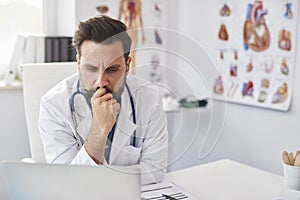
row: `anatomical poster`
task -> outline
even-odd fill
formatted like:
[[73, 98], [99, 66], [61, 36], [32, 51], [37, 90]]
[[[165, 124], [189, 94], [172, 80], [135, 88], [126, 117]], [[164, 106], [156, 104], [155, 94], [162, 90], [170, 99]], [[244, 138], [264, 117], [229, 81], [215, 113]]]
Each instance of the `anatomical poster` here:
[[166, 78], [164, 70], [164, 66], [166, 66], [167, 58], [166, 53], [160, 49], [166, 49], [166, 35], [162, 28], [166, 26], [167, 16], [167, 1], [165, 0], [102, 0], [76, 0], [76, 21], [82, 21], [100, 14], [109, 16], [122, 21], [127, 25], [129, 34], [132, 39], [131, 53], [131, 70], [130, 72], [159, 85], [166, 82]]
[[297, 36], [298, 0], [267, 0], [229, 1], [223, 1], [216, 10], [215, 15], [219, 17], [215, 35], [216, 47], [214, 57], [216, 65], [219, 75], [215, 79], [213, 90], [214, 98], [230, 102], [284, 111], [289, 109], [291, 102], [293, 90], [293, 76], [295, 69], [295, 49]]

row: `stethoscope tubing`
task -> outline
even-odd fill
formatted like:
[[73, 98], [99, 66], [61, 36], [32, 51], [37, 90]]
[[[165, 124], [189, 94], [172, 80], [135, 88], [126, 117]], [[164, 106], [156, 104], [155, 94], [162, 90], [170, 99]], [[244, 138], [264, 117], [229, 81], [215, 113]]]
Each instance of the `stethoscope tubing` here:
[[[76, 95], [78, 94], [82, 94], [80, 91], [80, 80], [78, 80], [77, 83], [76, 87], [76, 91], [72, 94], [69, 101], [71, 113], [72, 119], [73, 122], [75, 127], [75, 131], [74, 136], [77, 141], [78, 145], [78, 149], [83, 146], [83, 142], [77, 130], [78, 123], [77, 122], [75, 115], [75, 105], [74, 100]], [[130, 98], [130, 100], [132, 111], [133, 123], [136, 124], [136, 116], [134, 103], [132, 95], [128, 85], [127, 86], [127, 82], [125, 85]], [[135, 148], [136, 146], [136, 129], [133, 134], [132, 144]]]

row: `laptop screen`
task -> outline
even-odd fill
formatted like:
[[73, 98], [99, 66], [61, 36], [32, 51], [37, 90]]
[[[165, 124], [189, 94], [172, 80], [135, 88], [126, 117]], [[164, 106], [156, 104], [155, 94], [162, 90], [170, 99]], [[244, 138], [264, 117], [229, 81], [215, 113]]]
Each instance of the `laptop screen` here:
[[10, 199], [22, 199], [39, 200], [43, 199], [47, 200], [60, 199], [67, 199], [77, 200], [89, 199], [87, 200], [100, 199], [121, 199], [140, 200], [140, 171], [138, 166], [123, 167], [105, 166], [64, 165], [58, 164], [31, 163], [4, 161], [3, 166], [6, 180], [6, 184]]

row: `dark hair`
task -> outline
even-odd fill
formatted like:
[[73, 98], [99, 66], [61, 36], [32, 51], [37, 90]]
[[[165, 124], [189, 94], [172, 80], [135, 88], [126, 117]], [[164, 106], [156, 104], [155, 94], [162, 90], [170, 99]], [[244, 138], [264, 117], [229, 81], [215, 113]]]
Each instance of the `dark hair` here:
[[127, 28], [125, 24], [120, 21], [110, 18], [111, 17], [100, 15], [102, 16], [97, 16], [89, 19], [83, 22], [79, 22], [78, 28], [75, 32], [72, 42], [72, 44], [75, 48], [80, 57], [81, 55], [81, 46], [84, 40], [89, 40], [98, 43], [110, 44], [116, 41], [121, 41], [123, 48], [125, 61], [127, 61], [130, 51], [131, 43], [131, 39], [127, 32], [126, 33]]

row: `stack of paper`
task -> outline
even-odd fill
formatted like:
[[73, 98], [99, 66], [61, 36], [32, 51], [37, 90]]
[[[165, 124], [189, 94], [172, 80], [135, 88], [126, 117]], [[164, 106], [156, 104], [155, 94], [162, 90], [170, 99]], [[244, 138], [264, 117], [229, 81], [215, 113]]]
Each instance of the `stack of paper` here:
[[161, 183], [157, 184], [147, 185], [142, 187], [141, 194], [142, 200], [182, 200], [180, 199], [189, 200], [196, 200], [197, 198], [185, 191], [173, 182], [167, 180]]

